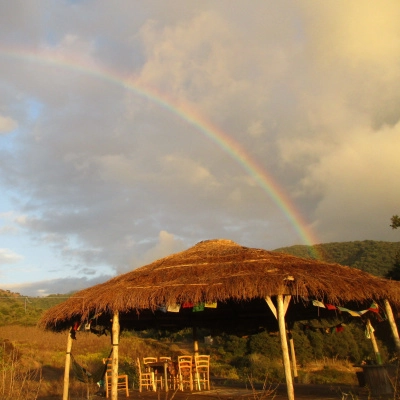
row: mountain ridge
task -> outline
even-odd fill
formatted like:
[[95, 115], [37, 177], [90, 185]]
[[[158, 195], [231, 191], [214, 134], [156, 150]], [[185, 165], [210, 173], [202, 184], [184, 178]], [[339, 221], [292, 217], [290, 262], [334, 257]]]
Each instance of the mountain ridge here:
[[334, 242], [311, 245], [295, 245], [286, 247], [278, 248], [272, 251], [284, 253], [300, 257], [315, 259], [317, 253], [321, 261], [340, 264], [359, 269], [377, 276], [385, 276], [387, 272], [393, 268], [396, 258], [400, 256], [400, 242], [391, 242], [381, 241], [366, 240], [362, 241]]

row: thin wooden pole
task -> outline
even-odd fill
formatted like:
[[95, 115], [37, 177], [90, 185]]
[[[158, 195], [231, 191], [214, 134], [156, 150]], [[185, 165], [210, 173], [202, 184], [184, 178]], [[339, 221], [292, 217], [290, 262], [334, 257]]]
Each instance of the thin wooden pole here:
[[119, 323], [119, 312], [115, 311], [113, 316], [112, 327], [112, 344], [113, 348], [112, 357], [112, 361], [111, 384], [111, 400], [117, 400], [118, 396], [118, 361], [119, 353], [118, 355], [119, 339], [120, 326]]
[[392, 331], [393, 338], [394, 340], [397, 353], [400, 354], [400, 340], [397, 326], [394, 317], [391, 306], [387, 298], [386, 300], [385, 298], [384, 302], [386, 314]]
[[285, 318], [285, 309], [283, 295], [277, 295], [277, 313], [281, 344], [285, 374], [286, 381], [287, 387], [288, 400], [294, 400], [294, 390], [291, 369], [287, 339], [286, 333]]
[[289, 340], [291, 355], [292, 364], [293, 372], [293, 377], [295, 382], [297, 383], [298, 379], [297, 363], [296, 358], [294, 342], [293, 336], [291, 332], [289, 332]]
[[68, 400], [69, 392], [69, 382], [70, 366], [71, 358], [72, 342], [71, 331], [68, 331], [67, 344], [66, 356], [65, 361], [64, 377], [63, 396], [63, 400]]
[[197, 333], [197, 327], [195, 326], [194, 325], [192, 329], [193, 337], [194, 354], [196, 357], [199, 353], [199, 347]]
[[382, 360], [377, 343], [375, 336], [373, 327], [372, 326], [369, 317], [367, 320], [366, 328], [367, 326], [367, 331], [373, 347], [376, 359], [378, 365], [382, 365]]

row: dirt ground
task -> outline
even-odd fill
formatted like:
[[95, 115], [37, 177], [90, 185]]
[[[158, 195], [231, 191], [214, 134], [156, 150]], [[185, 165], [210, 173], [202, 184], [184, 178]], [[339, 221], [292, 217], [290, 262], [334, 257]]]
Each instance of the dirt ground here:
[[[212, 390], [199, 392], [179, 391], [166, 393], [162, 391], [153, 392], [144, 390], [141, 394], [137, 389], [131, 390], [129, 399], [136, 400], [288, 400], [285, 384], [278, 387], [267, 391], [237, 388], [221, 387], [214, 387]], [[357, 386], [352, 386], [299, 384], [295, 384], [294, 391], [296, 400], [379, 400], [393, 398], [394, 395], [373, 397], [366, 388], [361, 388]], [[97, 395], [91, 395], [89, 399], [98, 400], [106, 397]], [[87, 398], [81, 397], [71, 397], [70, 400], [87, 400]], [[37, 400], [54, 400], [57, 398], [51, 397], [40, 398]], [[118, 399], [126, 399], [125, 394], [118, 394]]]

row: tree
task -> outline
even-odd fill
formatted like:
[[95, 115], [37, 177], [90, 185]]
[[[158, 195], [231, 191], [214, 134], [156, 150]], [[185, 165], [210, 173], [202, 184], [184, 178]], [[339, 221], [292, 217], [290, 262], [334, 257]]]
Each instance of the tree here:
[[[397, 252], [397, 253], [395, 257], [393, 268], [387, 272], [385, 276], [386, 278], [391, 279], [398, 281], [400, 281], [400, 252]], [[400, 225], [400, 218], [398, 215], [394, 215], [391, 219], [392, 224], [390, 225], [393, 229], [397, 229]]]
[[391, 217], [391, 220], [392, 224], [390, 226], [393, 228], [391, 229], [396, 229], [400, 227], [400, 217], [397, 215], [395, 215]]
[[398, 252], [395, 257], [394, 263], [392, 269], [387, 272], [385, 276], [386, 278], [398, 281], [400, 281], [400, 252]]

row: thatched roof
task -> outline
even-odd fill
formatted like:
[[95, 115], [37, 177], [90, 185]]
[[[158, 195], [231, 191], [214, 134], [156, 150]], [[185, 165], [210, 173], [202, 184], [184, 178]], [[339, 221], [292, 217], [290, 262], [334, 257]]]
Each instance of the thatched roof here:
[[[224, 310], [225, 319], [232, 315], [238, 315], [238, 307], [233, 311], [232, 304], [256, 304], [256, 318], [263, 318], [268, 309], [263, 298], [267, 296], [275, 296], [279, 294], [293, 294], [298, 303], [304, 303], [303, 298], [315, 298], [332, 304], [341, 305], [351, 302], [362, 303], [381, 300], [387, 298], [395, 305], [400, 304], [400, 288], [399, 283], [376, 277], [360, 270], [336, 264], [323, 262], [260, 249], [244, 247], [229, 240], [210, 240], [201, 242], [189, 249], [166, 257], [100, 284], [76, 293], [73, 297], [47, 311], [39, 323], [43, 328], [58, 331], [67, 329], [77, 321], [85, 322], [95, 315], [103, 321], [109, 321], [115, 311], [119, 311], [121, 323], [136, 329], [143, 329], [151, 321], [167, 321], [166, 315], [156, 310], [162, 305], [208, 302], [218, 302], [218, 310]], [[165, 326], [188, 323], [187, 316], [185, 322], [176, 313], [166, 313], [171, 316]], [[297, 310], [292, 318], [301, 319]], [[221, 314], [214, 321], [214, 325], [220, 320]]]

